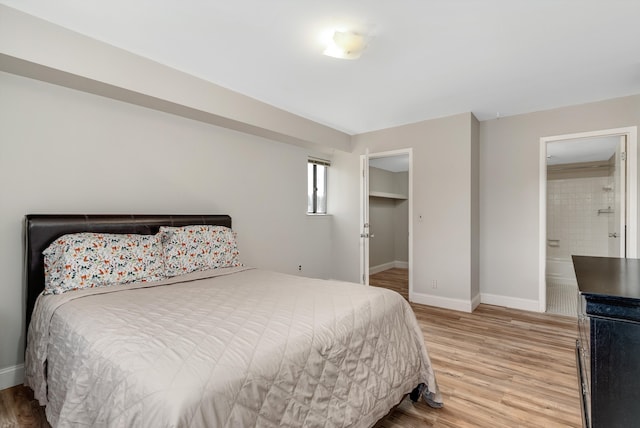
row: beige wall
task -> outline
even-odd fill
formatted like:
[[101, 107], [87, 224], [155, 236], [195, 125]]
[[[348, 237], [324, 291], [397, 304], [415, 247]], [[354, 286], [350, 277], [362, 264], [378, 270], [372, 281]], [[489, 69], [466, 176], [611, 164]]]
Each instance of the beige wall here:
[[539, 284], [539, 182], [540, 137], [543, 137], [640, 125], [640, 95], [574, 106], [487, 121], [480, 123], [480, 287], [483, 294], [506, 297], [505, 303], [514, 302], [537, 307]]
[[226, 213], [232, 215], [234, 228], [238, 231], [241, 259], [248, 265], [297, 274], [297, 265], [303, 265], [303, 275], [326, 278], [330, 276], [330, 255], [331, 217], [306, 216], [306, 195], [307, 157], [316, 153], [293, 145], [280, 143], [164, 113], [34, 80], [0, 72], [0, 201], [0, 273], [0, 384], [3, 371], [23, 362], [24, 333], [23, 328], [25, 290], [22, 277], [23, 255], [22, 222], [27, 213]]
[[[463, 309], [470, 308], [472, 298], [472, 239], [471, 218], [473, 201], [472, 172], [472, 132], [474, 117], [469, 113], [353, 136], [353, 154], [336, 153], [332, 167], [339, 169], [341, 184], [332, 189], [333, 205], [340, 208], [334, 212], [334, 229], [333, 250], [334, 276], [358, 282], [359, 256], [359, 157], [367, 148], [373, 153], [408, 148], [413, 148], [413, 211], [411, 218], [413, 229], [413, 258], [414, 292], [420, 301]], [[431, 288], [431, 280], [438, 280], [438, 289]]]
[[369, 200], [370, 209], [369, 213], [370, 225], [370, 232], [373, 236], [370, 240], [369, 267], [375, 269], [380, 266], [385, 264], [392, 263], [397, 260], [395, 250], [395, 230], [394, 215], [396, 202], [392, 199], [375, 197], [370, 197]]
[[[82, 36], [0, 5], [0, 69], [14, 74], [0, 73], [0, 268], [3, 273], [0, 304], [0, 387], [4, 369], [22, 362], [24, 295], [22, 272], [22, 219], [26, 213], [228, 213], [234, 218], [244, 263], [295, 274], [300, 263], [305, 275], [359, 281], [359, 157], [367, 148], [372, 152], [413, 148], [413, 227], [414, 295], [422, 302], [465, 310], [477, 302], [479, 292], [514, 307], [538, 303], [539, 137], [640, 125], [640, 95], [482, 122], [468, 113], [382, 130], [353, 137]], [[306, 159], [309, 154], [325, 157], [334, 150], [329, 180], [329, 217], [306, 217]], [[431, 288], [431, 281], [438, 280], [438, 289]]]
[[[408, 262], [409, 258], [409, 242], [408, 238], [409, 228], [409, 200], [396, 200], [394, 212], [395, 238], [395, 252], [396, 260], [404, 262]], [[394, 174], [394, 188], [398, 194], [408, 195], [408, 172], [399, 172]]]
[[323, 149], [329, 152], [334, 149], [350, 150], [350, 135], [280, 109], [212, 83], [72, 31], [6, 6], [0, 4], [0, 70], [116, 99], [262, 137], [298, 145], [306, 148]]
[[471, 251], [470, 257], [471, 261], [471, 297], [476, 299], [480, 294], [480, 189], [480, 123], [472, 114], [471, 119], [471, 133], [470, 144], [471, 148], [470, 157], [470, 165], [471, 169], [470, 174], [471, 198], [471, 223], [470, 227]]
[[[408, 200], [404, 200], [379, 197], [369, 197], [370, 207], [370, 232], [373, 236], [370, 241], [370, 258], [369, 267], [373, 268], [395, 262], [408, 262]], [[408, 172], [391, 172], [370, 166], [370, 191], [408, 195]]]
[[[333, 260], [335, 277], [358, 281], [359, 251], [359, 157], [368, 147], [371, 153], [412, 147], [414, 151], [414, 209], [411, 217], [414, 229], [414, 292], [428, 296], [434, 304], [455, 306], [462, 301], [485, 302], [535, 310], [539, 309], [539, 162], [540, 138], [551, 136], [640, 125], [640, 95], [504, 118], [479, 123], [472, 115], [466, 114], [426, 121], [355, 136], [353, 154], [337, 154], [333, 164], [339, 171], [341, 185], [331, 191], [337, 208], [334, 225]], [[432, 279], [440, 281], [438, 289], [431, 289]], [[417, 221], [422, 214], [423, 224]]]
[[24, 294], [22, 283], [22, 217], [28, 213], [196, 213], [231, 213], [239, 238], [243, 259], [246, 264], [294, 273], [300, 264], [304, 275], [328, 278], [332, 217], [306, 216], [306, 162], [308, 154], [328, 158], [333, 150], [350, 150], [349, 135], [173, 69], [4, 6], [0, 5], [0, 195], [3, 207], [0, 217], [0, 268], [5, 276], [0, 288], [0, 387], [19, 378], [14, 367], [22, 361]]

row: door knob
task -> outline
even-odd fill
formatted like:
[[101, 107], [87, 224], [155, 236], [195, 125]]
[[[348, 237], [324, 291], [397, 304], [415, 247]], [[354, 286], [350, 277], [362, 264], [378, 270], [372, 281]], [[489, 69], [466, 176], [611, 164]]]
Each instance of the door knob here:
[[610, 233], [607, 235], [611, 238], [617, 238], [618, 236], [618, 234], [614, 232], [615, 233]]

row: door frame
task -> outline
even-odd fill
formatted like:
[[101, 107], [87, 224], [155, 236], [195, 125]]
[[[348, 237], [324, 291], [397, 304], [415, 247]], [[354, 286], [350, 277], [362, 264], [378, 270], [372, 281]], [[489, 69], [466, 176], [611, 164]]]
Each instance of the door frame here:
[[626, 258], [636, 258], [638, 253], [638, 242], [637, 235], [638, 231], [637, 182], [637, 155], [638, 151], [637, 126], [627, 127], [560, 135], [540, 138], [539, 179], [539, 299], [539, 312], [546, 312], [546, 246], [547, 232], [546, 227], [547, 205], [547, 190], [546, 151], [547, 143], [583, 138], [626, 135], [627, 146], [626, 151], [626, 222]]
[[[360, 231], [363, 231], [364, 227], [363, 221], [365, 208], [368, 209], [369, 199], [368, 195], [364, 195], [365, 188], [368, 189], [368, 182], [365, 187], [365, 174], [364, 167], [369, 168], [369, 163], [365, 159], [388, 157], [402, 155], [408, 155], [409, 159], [408, 182], [408, 260], [408, 273], [409, 299], [413, 292], [413, 193], [413, 148], [407, 148], [382, 152], [370, 153], [360, 156], [360, 164], [361, 168], [360, 175]], [[361, 238], [360, 253], [360, 264], [361, 268], [360, 277], [366, 285], [369, 285], [369, 277], [368, 273], [369, 265], [369, 255], [365, 248], [364, 240], [370, 238]], [[366, 200], [367, 207], [363, 206]], [[366, 265], [367, 272], [364, 271]]]

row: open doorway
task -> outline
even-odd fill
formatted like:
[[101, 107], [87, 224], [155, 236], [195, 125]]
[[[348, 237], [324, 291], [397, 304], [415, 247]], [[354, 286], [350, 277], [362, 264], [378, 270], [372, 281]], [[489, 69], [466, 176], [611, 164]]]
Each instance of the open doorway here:
[[363, 277], [365, 283], [393, 289], [408, 299], [411, 282], [411, 226], [410, 222], [411, 202], [411, 149], [373, 154], [363, 157], [363, 180], [367, 183], [361, 187], [366, 194], [362, 198], [363, 225], [363, 237], [362, 253], [364, 270]]
[[636, 173], [636, 139], [635, 127], [545, 138], [541, 139], [544, 167], [541, 171], [541, 229], [541, 252], [540, 311], [575, 317], [577, 313], [576, 302], [577, 285], [571, 259], [572, 255], [611, 257], [635, 257], [636, 251], [637, 218]]

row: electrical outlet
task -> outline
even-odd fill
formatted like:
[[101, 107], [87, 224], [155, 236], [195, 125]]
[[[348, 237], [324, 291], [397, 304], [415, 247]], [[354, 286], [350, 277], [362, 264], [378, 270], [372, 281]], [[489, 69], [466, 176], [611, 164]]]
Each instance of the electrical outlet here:
[[434, 279], [433, 281], [432, 279], [432, 287], [433, 289], [437, 289], [438, 285], [438, 281]]
[[298, 271], [301, 271], [302, 269], [302, 265], [298, 265]]

